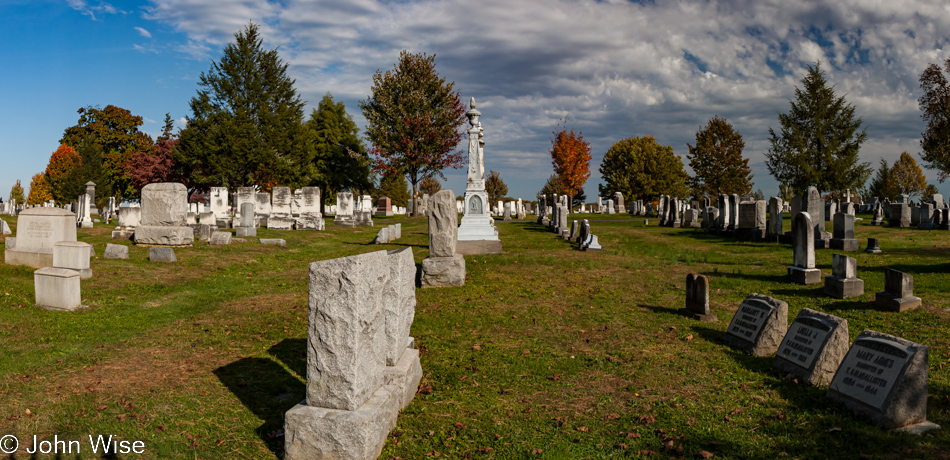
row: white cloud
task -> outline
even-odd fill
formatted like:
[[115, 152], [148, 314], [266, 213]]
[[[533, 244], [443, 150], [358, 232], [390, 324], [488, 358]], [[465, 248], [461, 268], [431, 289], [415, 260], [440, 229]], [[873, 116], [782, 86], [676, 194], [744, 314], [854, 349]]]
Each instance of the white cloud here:
[[[548, 151], [551, 130], [568, 113], [593, 144], [594, 162], [587, 195], [596, 195], [597, 163], [612, 142], [628, 136], [652, 134], [683, 156], [698, 127], [714, 115], [726, 117], [745, 138], [751, 165], [763, 164], [769, 126], [777, 127], [777, 112], [786, 112], [805, 67], [820, 59], [827, 78], [855, 107], [867, 126], [870, 139], [863, 153], [866, 161], [876, 161], [875, 156], [920, 150], [915, 142], [923, 128], [917, 110], [918, 75], [928, 63], [945, 60], [950, 46], [950, 14], [944, 1], [892, 2], [845, 1], [832, 4], [820, 1], [657, 2], [653, 4], [583, 0], [487, 0], [475, 3], [461, 0], [392, 2], [367, 0], [288, 1], [216, 0], [153, 0], [146, 17], [172, 26], [189, 37], [178, 49], [196, 59], [209, 59], [250, 20], [260, 24], [266, 47], [279, 47], [305, 100], [314, 106], [327, 91], [344, 102], [357, 123], [364, 123], [355, 103], [369, 94], [374, 71], [391, 69], [401, 50], [434, 53], [440, 74], [456, 84], [465, 99], [476, 96], [486, 132], [486, 168], [501, 170], [503, 177], [526, 179], [511, 185], [513, 194], [532, 197], [551, 173]], [[777, 188], [762, 166], [756, 170], [755, 182], [768, 192]]]
[[146, 38], [152, 38], [152, 37], [151, 33], [147, 30], [141, 27], [134, 27], [135, 30], [142, 36]]
[[84, 0], [67, 0], [68, 5], [73, 9], [79, 11], [83, 14], [89, 16], [93, 21], [98, 20], [95, 15], [98, 13], [110, 14], [125, 13], [124, 11], [117, 10], [113, 5], [99, 1], [96, 6], [91, 6]]

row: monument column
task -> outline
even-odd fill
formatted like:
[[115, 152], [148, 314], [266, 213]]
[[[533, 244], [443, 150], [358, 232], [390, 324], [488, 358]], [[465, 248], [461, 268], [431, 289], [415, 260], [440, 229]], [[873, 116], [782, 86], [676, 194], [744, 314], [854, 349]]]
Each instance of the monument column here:
[[458, 229], [458, 237], [457, 252], [464, 255], [497, 253], [501, 253], [502, 244], [498, 236], [498, 232], [494, 225], [494, 220], [489, 213], [488, 195], [485, 189], [484, 170], [484, 133], [479, 121], [480, 113], [475, 107], [475, 100], [471, 97], [470, 110], [466, 113], [470, 125], [469, 134], [467, 184], [465, 195], [462, 222]]

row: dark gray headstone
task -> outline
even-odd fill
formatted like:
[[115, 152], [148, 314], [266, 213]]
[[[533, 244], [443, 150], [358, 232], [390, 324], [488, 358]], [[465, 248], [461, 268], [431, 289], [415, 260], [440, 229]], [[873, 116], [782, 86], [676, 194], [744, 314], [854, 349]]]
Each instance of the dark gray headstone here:
[[864, 295], [864, 281], [856, 277], [857, 260], [853, 258], [840, 254], [833, 254], [832, 269], [832, 275], [825, 277], [824, 293], [834, 298], [842, 299]]
[[708, 279], [705, 275], [689, 273], [686, 279], [686, 308], [682, 311], [686, 315], [704, 322], [712, 322], [717, 321], [717, 316], [710, 311], [709, 302], [709, 294]]
[[875, 304], [879, 307], [889, 311], [901, 312], [915, 309], [921, 305], [921, 298], [913, 296], [913, 276], [904, 273], [890, 268], [885, 268], [885, 291], [876, 293]]

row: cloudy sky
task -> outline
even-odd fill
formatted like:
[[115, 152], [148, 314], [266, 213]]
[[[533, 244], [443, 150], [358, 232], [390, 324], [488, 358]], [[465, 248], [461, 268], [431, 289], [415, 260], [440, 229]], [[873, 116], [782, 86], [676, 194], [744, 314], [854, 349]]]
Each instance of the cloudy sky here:
[[[592, 175], [585, 189], [591, 200], [597, 193], [599, 160], [612, 143], [624, 137], [652, 135], [684, 158], [698, 128], [715, 115], [727, 118], [744, 137], [756, 187], [774, 195], [778, 186], [763, 164], [770, 127], [778, 128], [777, 113], [786, 111], [807, 66], [819, 60], [837, 91], [855, 105], [870, 135], [861, 152], [862, 160], [876, 164], [881, 157], [893, 162], [903, 150], [918, 158], [920, 134], [924, 128], [917, 102], [920, 92], [917, 78], [928, 63], [941, 63], [950, 56], [950, 4], [945, 1], [700, 1], [432, 0], [340, 0], [324, 1], [156, 0], [135, 2], [4, 0], [0, 5], [6, 24], [0, 31], [4, 72], [0, 73], [0, 137], [0, 192], [5, 200], [16, 178], [27, 185], [32, 175], [43, 170], [64, 129], [76, 123], [80, 106], [115, 104], [145, 118], [143, 130], [155, 136], [166, 111], [177, 120], [189, 115], [188, 102], [197, 89], [197, 79], [248, 20], [260, 24], [268, 47], [278, 49], [310, 110], [326, 92], [343, 101], [359, 125], [365, 124], [355, 102], [368, 96], [374, 71], [391, 69], [402, 49], [436, 55], [437, 71], [455, 84], [465, 100], [475, 96], [486, 136], [486, 169], [499, 170], [513, 197], [532, 198], [552, 172], [549, 151], [551, 132], [566, 115], [593, 145]], [[447, 187], [459, 194], [464, 190], [463, 170], [449, 171]], [[950, 183], [937, 185], [947, 195]], [[927, 170], [928, 178], [936, 184], [936, 174]]]

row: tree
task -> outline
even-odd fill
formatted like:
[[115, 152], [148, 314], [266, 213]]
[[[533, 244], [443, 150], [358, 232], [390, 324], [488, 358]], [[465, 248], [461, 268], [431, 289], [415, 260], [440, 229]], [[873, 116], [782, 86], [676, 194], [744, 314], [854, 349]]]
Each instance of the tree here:
[[[950, 175], [950, 85], [938, 65], [931, 63], [922, 73], [919, 80], [923, 93], [918, 100], [920, 108], [923, 112], [921, 116], [927, 124], [926, 130], [922, 135], [921, 144], [922, 150], [921, 157], [926, 168], [937, 170], [938, 178], [941, 183]], [[950, 57], [944, 62], [944, 67], [950, 74]]]
[[930, 183], [928, 183], [928, 184], [922, 195], [924, 199], [928, 199], [932, 196], [940, 193], [938, 189], [934, 184]]
[[19, 178], [12, 187], [9, 195], [8, 202], [14, 201], [18, 205], [22, 205], [26, 200], [23, 187]]
[[898, 160], [890, 169], [890, 176], [893, 183], [895, 194], [906, 194], [910, 197], [921, 196], [928, 185], [922, 170], [917, 164], [914, 158], [906, 152], [902, 152]]
[[33, 175], [30, 185], [30, 190], [26, 202], [30, 205], [39, 206], [53, 198], [52, 197], [46, 177], [45, 173], [41, 172]]
[[71, 203], [78, 196], [86, 190], [81, 176], [82, 170], [82, 160], [75, 148], [62, 143], [51, 156], [44, 174], [46, 178], [48, 186], [53, 198], [57, 204]]
[[696, 146], [688, 144], [689, 153], [687, 157], [694, 175], [689, 182], [697, 196], [715, 198], [722, 194], [733, 194], [748, 195], [752, 190], [753, 186], [751, 170], [748, 165], [748, 159], [741, 156], [745, 143], [740, 134], [734, 130], [732, 125], [723, 118], [715, 116], [695, 134]]
[[320, 187], [325, 196], [334, 196], [339, 192], [346, 190], [364, 190], [371, 189], [373, 185], [372, 174], [368, 154], [359, 137], [358, 127], [347, 112], [343, 102], [335, 102], [331, 94], [327, 93], [321, 100], [317, 108], [312, 111], [305, 126], [314, 148], [314, 184]]
[[855, 117], [855, 107], [846, 102], [844, 96], [838, 97], [825, 79], [818, 62], [814, 67], [809, 66], [808, 71], [802, 82], [802, 88], [796, 88], [794, 100], [790, 101], [790, 112], [779, 115], [780, 133], [769, 128], [771, 147], [765, 155], [768, 171], [780, 182], [788, 182], [797, 193], [803, 193], [808, 186], [816, 186], [820, 192], [857, 189], [866, 182], [871, 173], [870, 163], [858, 163], [860, 145], [868, 138], [865, 130], [859, 131], [863, 119]]
[[[554, 195], [565, 195], [565, 194], [562, 182], [556, 174], [552, 174], [546, 182], [537, 196], [545, 196], [549, 205], [554, 202]], [[571, 203], [572, 207], [578, 207], [583, 203], [585, 203], [587, 198], [585, 190], [582, 187], [572, 198]]]
[[493, 170], [491, 170], [485, 182], [485, 187], [488, 197], [490, 203], [497, 203], [497, 201], [501, 200], [508, 194], [508, 188], [504, 181], [501, 178], [499, 173]]
[[758, 187], [752, 195], [753, 200], [765, 200], [765, 195], [762, 189]]
[[783, 182], [779, 184], [779, 197], [785, 202], [790, 202], [794, 196], [794, 192], [787, 182]]
[[567, 119], [565, 118], [563, 127], [559, 124], [557, 130], [553, 132], [554, 136], [551, 141], [552, 146], [550, 152], [555, 173], [561, 184], [561, 190], [570, 197], [569, 201], [573, 204], [573, 196], [583, 191], [583, 187], [590, 176], [589, 165], [591, 158], [591, 148], [589, 142], [585, 141], [581, 132], [575, 133], [574, 129], [567, 130]]
[[135, 192], [131, 185], [131, 178], [126, 167], [132, 156], [136, 153], [150, 151], [153, 143], [149, 136], [137, 129], [144, 123], [142, 117], [133, 115], [129, 110], [109, 104], [103, 109], [91, 106], [81, 108], [77, 111], [80, 115], [77, 125], [67, 128], [60, 142], [73, 147], [82, 159], [81, 180], [83, 184], [89, 180], [97, 184], [97, 206], [103, 206], [110, 195], [114, 194], [126, 198], [134, 196]]
[[663, 146], [657, 143], [653, 136], [642, 137], [626, 138], [614, 143], [605, 154], [599, 169], [605, 184], [598, 185], [600, 196], [612, 196], [614, 192], [621, 192], [627, 200], [643, 199], [650, 201], [662, 195], [684, 198], [690, 194], [687, 185], [688, 177], [684, 170], [681, 158], [674, 154], [672, 146]]
[[437, 192], [441, 190], [441, 183], [439, 180], [432, 177], [425, 177], [420, 183], [420, 191], [425, 194], [432, 196]]
[[264, 50], [257, 24], [249, 23], [244, 29], [234, 34], [234, 41], [226, 45], [219, 62], [213, 62], [209, 71], [200, 74], [197, 95], [190, 100], [191, 116], [187, 118], [188, 126], [180, 132], [180, 143], [171, 156], [192, 190], [208, 190], [211, 186], [237, 187], [257, 185], [266, 190], [275, 185], [285, 185], [293, 188], [311, 184], [315, 175], [314, 152], [303, 124], [303, 103], [294, 87], [295, 81], [287, 75], [288, 65], [281, 60], [276, 50]]
[[379, 186], [376, 191], [375, 197], [377, 198], [386, 196], [390, 198], [392, 205], [397, 205], [403, 207], [407, 206], [409, 197], [408, 184], [404, 174], [397, 173], [386, 176], [382, 176], [379, 182]]
[[891, 174], [891, 170], [886, 160], [882, 158], [878, 168], [871, 182], [867, 192], [872, 197], [876, 197], [880, 199], [886, 198], [891, 199], [895, 197], [898, 193], [896, 186]]
[[398, 170], [405, 174], [412, 187], [412, 196], [416, 195], [418, 182], [426, 177], [437, 176], [445, 179], [442, 169], [463, 167], [462, 150], [454, 151], [462, 136], [460, 128], [465, 118], [465, 110], [458, 92], [453, 92], [454, 84], [440, 77], [435, 69], [435, 55], [413, 54], [403, 50], [393, 70], [383, 73], [378, 70], [373, 77], [372, 95], [358, 103], [367, 122], [366, 135], [373, 145], [371, 151], [377, 171], [388, 175]]
[[159, 182], [185, 182], [184, 178], [179, 174], [172, 153], [179, 143], [178, 136], [172, 132], [174, 125], [169, 113], [166, 113], [163, 131], [151, 149], [133, 154], [126, 164], [126, 168], [131, 179], [131, 185], [137, 195], [141, 194], [141, 189], [147, 184]]

